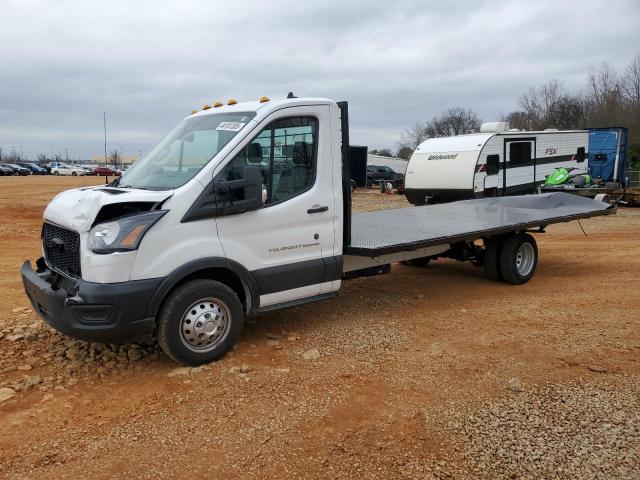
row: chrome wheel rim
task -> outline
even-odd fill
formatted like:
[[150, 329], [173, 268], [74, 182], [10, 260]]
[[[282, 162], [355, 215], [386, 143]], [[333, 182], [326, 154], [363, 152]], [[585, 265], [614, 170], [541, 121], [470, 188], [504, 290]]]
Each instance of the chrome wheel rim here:
[[185, 347], [194, 352], [202, 353], [210, 351], [216, 348], [228, 336], [231, 315], [228, 307], [222, 300], [212, 297], [206, 297], [195, 302], [186, 310], [181, 319], [180, 326], [180, 337]]
[[525, 241], [519, 248], [516, 255], [516, 266], [518, 273], [522, 276], [526, 276], [532, 271], [534, 264], [535, 255], [533, 246], [529, 243]]

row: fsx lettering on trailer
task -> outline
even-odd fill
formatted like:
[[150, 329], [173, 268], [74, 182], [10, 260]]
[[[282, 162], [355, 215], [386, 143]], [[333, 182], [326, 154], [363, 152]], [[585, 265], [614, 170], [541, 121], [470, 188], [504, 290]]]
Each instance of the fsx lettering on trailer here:
[[344, 280], [389, 272], [392, 262], [405, 261], [421, 264], [440, 256], [482, 264], [489, 277], [514, 284], [527, 283], [536, 269], [539, 254], [531, 232], [551, 224], [615, 212], [607, 203], [562, 193], [467, 200], [448, 204], [351, 214], [348, 103], [319, 98], [296, 98], [291, 95], [287, 99], [221, 104], [206, 108], [185, 118], [121, 177], [108, 185], [74, 189], [58, 194], [45, 209], [42, 233], [43, 258], [37, 259], [35, 271], [27, 260], [22, 267], [23, 285], [35, 311], [54, 329], [86, 341], [116, 342], [156, 338], [165, 352], [175, 361], [196, 366], [222, 357], [239, 337], [246, 316], [333, 297]]

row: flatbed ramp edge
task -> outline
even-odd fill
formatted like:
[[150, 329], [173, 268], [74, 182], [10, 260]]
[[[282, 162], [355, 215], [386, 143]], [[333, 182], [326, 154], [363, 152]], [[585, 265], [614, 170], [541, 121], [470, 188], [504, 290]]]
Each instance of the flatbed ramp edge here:
[[475, 199], [450, 203], [352, 214], [351, 244], [344, 247], [344, 254], [372, 257], [432, 246], [474, 240], [499, 234], [541, 227], [553, 224], [615, 213], [616, 209], [607, 203], [562, 192], [520, 196]]

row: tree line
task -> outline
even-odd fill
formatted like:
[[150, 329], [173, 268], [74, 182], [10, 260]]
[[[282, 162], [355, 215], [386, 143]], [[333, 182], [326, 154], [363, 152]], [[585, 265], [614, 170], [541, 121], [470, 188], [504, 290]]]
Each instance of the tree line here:
[[[602, 127], [626, 127], [629, 131], [628, 145], [630, 158], [635, 163], [634, 168], [640, 168], [640, 55], [636, 55], [626, 67], [619, 71], [607, 63], [603, 63], [600, 67], [589, 72], [583, 89], [576, 92], [568, 91], [561, 81], [554, 80], [537, 87], [532, 87], [520, 96], [517, 110], [499, 116], [501, 120], [509, 122], [510, 127], [522, 130], [542, 130], [547, 128], [570, 129], [578, 129]], [[435, 116], [429, 121], [416, 123], [401, 133], [396, 155], [407, 160], [420, 143], [429, 138], [456, 135], [477, 132], [482, 122], [477, 113], [470, 109], [459, 107], [453, 107]]]

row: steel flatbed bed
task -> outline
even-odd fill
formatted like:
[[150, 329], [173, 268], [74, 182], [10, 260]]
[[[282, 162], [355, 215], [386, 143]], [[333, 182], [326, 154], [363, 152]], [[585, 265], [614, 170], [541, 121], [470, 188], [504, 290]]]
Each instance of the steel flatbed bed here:
[[506, 233], [545, 227], [551, 224], [615, 213], [615, 208], [606, 203], [562, 192], [532, 195], [477, 199], [449, 203], [352, 214], [351, 233], [351, 243], [344, 247], [344, 255], [374, 257], [434, 246], [476, 240]]

